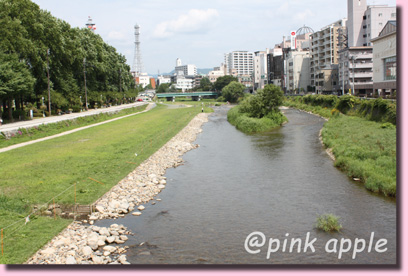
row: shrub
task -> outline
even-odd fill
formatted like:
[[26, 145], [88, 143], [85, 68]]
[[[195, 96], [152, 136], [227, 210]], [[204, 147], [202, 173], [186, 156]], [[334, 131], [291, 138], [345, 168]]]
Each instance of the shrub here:
[[325, 214], [320, 216], [319, 216], [316, 221], [316, 226], [317, 228], [326, 232], [339, 232], [342, 227], [342, 226], [339, 222], [339, 217], [336, 216], [332, 214]]

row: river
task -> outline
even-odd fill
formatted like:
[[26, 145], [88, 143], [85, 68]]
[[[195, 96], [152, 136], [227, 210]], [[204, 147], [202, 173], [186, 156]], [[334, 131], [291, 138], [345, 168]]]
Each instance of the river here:
[[[283, 110], [290, 122], [268, 133], [252, 135], [242, 133], [229, 124], [226, 119], [227, 107], [218, 107], [203, 127], [203, 131], [196, 140], [200, 147], [185, 154], [183, 166], [166, 170], [167, 186], [156, 199], [144, 205], [145, 209], [140, 217], [129, 215], [113, 222], [123, 224], [134, 233], [126, 244], [130, 247], [127, 253], [128, 261], [133, 264], [395, 264], [397, 256], [396, 241], [397, 233], [396, 204], [395, 200], [372, 194], [359, 183], [349, 179], [346, 174], [336, 169], [318, 139], [318, 134], [324, 123], [322, 118], [292, 109]], [[327, 212], [339, 216], [343, 228], [340, 233], [325, 233], [315, 228], [316, 217]], [[264, 234], [265, 244], [258, 248], [248, 246], [248, 251], [244, 245], [248, 235], [256, 231]], [[114, 220], [107, 220], [96, 223], [101, 226], [111, 224]]]

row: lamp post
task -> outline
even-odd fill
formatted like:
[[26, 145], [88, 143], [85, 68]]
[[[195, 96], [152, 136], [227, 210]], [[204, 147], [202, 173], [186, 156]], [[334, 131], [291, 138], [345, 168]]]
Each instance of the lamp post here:
[[84, 58], [83, 63], [84, 79], [85, 95], [85, 107], [86, 111], [88, 111], [88, 107], [87, 94], [86, 77], [86, 58]]
[[352, 90], [352, 94], [355, 95], [355, 70], [354, 72], [355, 64], [355, 56], [351, 56], [352, 64], [353, 80]]
[[48, 102], [49, 116], [51, 116], [51, 103], [50, 86], [50, 82], [49, 65], [49, 59], [50, 49], [47, 49], [47, 71], [48, 87]]

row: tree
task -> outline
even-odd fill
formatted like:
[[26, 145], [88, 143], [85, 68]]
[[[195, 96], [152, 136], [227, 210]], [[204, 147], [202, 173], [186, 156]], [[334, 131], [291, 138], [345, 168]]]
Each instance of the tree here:
[[31, 75], [29, 69], [28, 71], [27, 65], [19, 61], [17, 55], [13, 54], [5, 54], [0, 51], [0, 97], [2, 100], [7, 102], [8, 108], [8, 117], [11, 121], [13, 120], [12, 113], [12, 103], [13, 99], [22, 97], [26, 95], [32, 91], [35, 80]]
[[164, 93], [168, 91], [171, 84], [169, 83], [163, 83], [159, 85], [156, 90], [156, 93]]
[[240, 113], [247, 113], [251, 117], [257, 118], [261, 118], [271, 113], [279, 112], [279, 106], [282, 105], [283, 99], [283, 92], [279, 87], [272, 84], [268, 84], [262, 89], [258, 90], [256, 95], [246, 98], [240, 105]]
[[201, 91], [211, 91], [213, 89], [213, 85], [209, 79], [208, 77], [205, 77], [200, 80], [200, 84], [199, 89], [201, 89]]
[[222, 91], [224, 87], [226, 87], [229, 83], [233, 81], [238, 82], [238, 80], [237, 78], [230, 75], [226, 75], [228, 76], [219, 77], [214, 84], [214, 87], [216, 91]]
[[237, 102], [240, 97], [244, 96], [244, 94], [245, 86], [236, 81], [232, 81], [226, 86], [222, 89], [222, 95], [225, 99], [225, 100], [233, 103]]

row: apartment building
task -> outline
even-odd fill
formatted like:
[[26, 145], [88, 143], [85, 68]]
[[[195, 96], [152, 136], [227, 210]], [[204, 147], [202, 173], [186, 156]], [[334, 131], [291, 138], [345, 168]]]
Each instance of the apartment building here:
[[347, 24], [348, 36], [348, 47], [371, 46], [371, 40], [377, 37], [385, 25], [390, 20], [396, 20], [396, 6], [392, 7], [385, 5], [373, 5], [367, 6], [367, 0], [348, 0], [348, 20]]
[[315, 87], [315, 93], [334, 93], [339, 90], [338, 81], [338, 59], [339, 51], [347, 47], [347, 43], [343, 36], [346, 32], [346, 25], [347, 19], [340, 19], [333, 23], [310, 35], [311, 41], [310, 54], [311, 52], [310, 67], [310, 84]]
[[254, 70], [254, 55], [252, 52], [244, 51], [232, 51], [234, 52], [226, 53], [224, 56], [224, 63], [226, 64], [227, 68], [227, 74], [232, 75], [235, 70], [237, 76], [238, 75], [252, 75]]
[[179, 75], [189, 76], [193, 76], [197, 75], [197, 68], [196, 66], [192, 64], [182, 65], [181, 59], [179, 58], [177, 58], [176, 62], [175, 73]]
[[373, 46], [361, 46], [359, 47], [349, 47], [344, 49], [339, 52], [339, 83], [343, 94], [362, 95], [372, 96], [373, 88]]
[[309, 51], [290, 51], [287, 56], [286, 63], [287, 63], [285, 67], [287, 71], [285, 75], [286, 75], [286, 88], [290, 93], [299, 94], [307, 91], [307, 89], [310, 84], [310, 55]]

